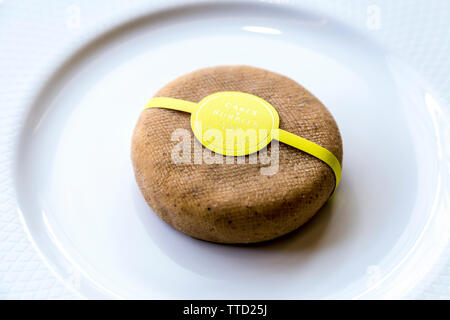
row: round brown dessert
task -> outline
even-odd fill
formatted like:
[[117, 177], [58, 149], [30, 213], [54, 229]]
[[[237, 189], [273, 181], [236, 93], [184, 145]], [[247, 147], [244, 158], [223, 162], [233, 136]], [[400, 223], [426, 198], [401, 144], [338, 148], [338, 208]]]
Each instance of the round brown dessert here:
[[[194, 159], [205, 149], [191, 132], [190, 113], [166, 109], [152, 108], [142, 111], [133, 134], [131, 155], [137, 184], [150, 207], [166, 222], [178, 230], [198, 239], [221, 243], [254, 243], [273, 239], [297, 229], [311, 218], [325, 204], [336, 186], [334, 172], [322, 161], [300, 150], [279, 142], [278, 165], [270, 160], [273, 146], [267, 146], [268, 155], [263, 163], [258, 157], [255, 164], [246, 155], [244, 164], [237, 162], [237, 157], [233, 157], [232, 162], [224, 156], [214, 153], [214, 157], [223, 157], [223, 163], [208, 164], [203, 161], [195, 164]], [[197, 103], [208, 95], [222, 91], [239, 91], [257, 96], [267, 101], [277, 110], [280, 120], [280, 128], [307, 139], [329, 150], [342, 162], [342, 142], [339, 130], [332, 116], [320, 101], [298, 83], [284, 76], [262, 69], [246, 66], [220, 66], [201, 69], [183, 76], [167, 84], [155, 96], [181, 99]], [[191, 136], [190, 163], [180, 163], [173, 160], [174, 147], [181, 142], [172, 139], [174, 131], [181, 128], [189, 131]]]

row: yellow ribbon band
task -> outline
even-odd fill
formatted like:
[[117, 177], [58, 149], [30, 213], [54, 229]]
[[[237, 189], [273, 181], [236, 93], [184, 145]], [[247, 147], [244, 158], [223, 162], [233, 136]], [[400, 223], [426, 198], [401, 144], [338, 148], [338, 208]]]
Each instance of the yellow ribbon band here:
[[[235, 96], [238, 103], [231, 103], [227, 102], [229, 109], [224, 111], [234, 111], [234, 115], [238, 115], [239, 119], [243, 118], [242, 114], [247, 115], [245, 127], [250, 122], [249, 118], [253, 113], [255, 117], [261, 119], [261, 113], [268, 112], [272, 117], [273, 122], [267, 123], [267, 114], [265, 118], [264, 128], [268, 128], [273, 133], [276, 129], [278, 132], [278, 141], [282, 142], [307, 153], [321, 160], [331, 168], [335, 176], [335, 190], [341, 178], [341, 166], [338, 160], [333, 153], [319, 145], [299, 136], [278, 128], [278, 115], [273, 107], [265, 101], [255, 96], [238, 92], [221, 92], [207, 97], [199, 103], [195, 103], [183, 100], [171, 98], [161, 97], [152, 98], [143, 109], [152, 108], [163, 108], [181, 111], [198, 115], [200, 109], [207, 110], [208, 103], [213, 99], [220, 99], [225, 97], [230, 102], [230, 97]], [[239, 153], [233, 153], [236, 155], [243, 155], [258, 151], [259, 149], [250, 150], [246, 149]], [[252, 108], [245, 108], [239, 107], [239, 103], [244, 102]], [[258, 144], [261, 148], [268, 144], [272, 138], [270, 135], [265, 144]], [[221, 149], [216, 150], [207, 146], [211, 149], [222, 154], [230, 154]], [[197, 130], [194, 130], [195, 123], [191, 121], [192, 126], [195, 134]], [[210, 112], [217, 112], [217, 108]], [[209, 112], [208, 116], [213, 114]], [[206, 145], [202, 140], [202, 144]], [[204, 119], [211, 119], [207, 117]]]
[[191, 113], [197, 108], [198, 104], [191, 102], [179, 99], [170, 98], [162, 97], [155, 97], [150, 100], [144, 108], [144, 110], [150, 108], [163, 108], [181, 111], [189, 113]]
[[296, 135], [281, 129], [278, 129], [279, 137], [279, 141], [289, 145], [293, 147], [303, 151], [321, 160], [329, 166], [333, 171], [335, 175], [336, 181], [335, 190], [339, 183], [341, 176], [341, 166], [338, 160], [333, 153], [319, 145], [299, 136]]

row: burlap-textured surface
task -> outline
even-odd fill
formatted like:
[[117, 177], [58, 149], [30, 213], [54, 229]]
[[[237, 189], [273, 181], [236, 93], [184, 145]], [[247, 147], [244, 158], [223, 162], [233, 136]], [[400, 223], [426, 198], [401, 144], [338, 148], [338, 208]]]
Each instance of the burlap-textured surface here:
[[[190, 114], [172, 110], [152, 108], [142, 111], [134, 131], [132, 146], [132, 159], [137, 183], [145, 199], [153, 210], [166, 222], [175, 228], [193, 237], [209, 241], [224, 243], [251, 243], [273, 239], [296, 229], [307, 221], [324, 205], [334, 188], [335, 180], [332, 170], [318, 159], [283, 143], [279, 143], [279, 171], [273, 175], [262, 175], [260, 171], [261, 164], [206, 164], [176, 164], [172, 161], [171, 152], [177, 141], [171, 141], [172, 133], [178, 128], [190, 129]], [[339, 130], [332, 116], [317, 98], [291, 79], [269, 71], [247, 66], [221, 66], [202, 69], [183, 76], [166, 85], [155, 96], [175, 98], [198, 102], [206, 96], [219, 91], [240, 91], [258, 96], [272, 104], [279, 114], [281, 128], [310, 140], [330, 150], [342, 162], [342, 142]], [[199, 143], [192, 135], [192, 143]]]

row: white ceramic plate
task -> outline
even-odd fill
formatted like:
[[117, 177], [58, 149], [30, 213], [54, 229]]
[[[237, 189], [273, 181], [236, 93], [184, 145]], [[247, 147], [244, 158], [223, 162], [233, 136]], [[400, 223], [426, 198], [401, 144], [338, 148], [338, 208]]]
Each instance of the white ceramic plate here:
[[[13, 140], [14, 185], [17, 203], [28, 233], [42, 257], [64, 284], [87, 298], [266, 299], [337, 298], [405, 298], [427, 275], [441, 255], [448, 240], [448, 167], [449, 137], [446, 125], [449, 109], [420, 73], [378, 42], [339, 20], [312, 10], [259, 3], [217, 3], [179, 6], [169, 9], [156, 10], [109, 29], [75, 51], [46, 78], [24, 114], [24, 120]], [[293, 234], [266, 244], [247, 246], [219, 245], [196, 240], [181, 234], [160, 220], [145, 203], [135, 183], [130, 158], [131, 134], [142, 107], [159, 88], [176, 77], [202, 66], [245, 64], [268, 69], [291, 77], [311, 91], [329, 108], [340, 126], [344, 143], [344, 161], [342, 182], [334, 197], [312, 221]]]

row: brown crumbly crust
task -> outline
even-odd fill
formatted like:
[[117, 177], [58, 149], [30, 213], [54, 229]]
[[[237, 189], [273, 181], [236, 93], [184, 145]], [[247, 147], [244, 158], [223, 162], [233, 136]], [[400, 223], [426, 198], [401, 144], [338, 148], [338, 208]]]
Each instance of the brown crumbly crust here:
[[[295, 230], [311, 218], [326, 202], [334, 188], [335, 180], [332, 170], [317, 158], [282, 143], [279, 144], [279, 172], [271, 176], [261, 175], [260, 170], [261, 164], [205, 164], [174, 164], [171, 158], [171, 150], [179, 141], [171, 141], [172, 132], [178, 128], [190, 129], [190, 114], [172, 110], [152, 108], [142, 111], [133, 134], [131, 155], [137, 183], [147, 203], [163, 220], [177, 229], [195, 238], [221, 243], [253, 243], [273, 239]], [[170, 97], [196, 102], [213, 93], [221, 91], [239, 91], [255, 95], [269, 102], [278, 112], [280, 119], [280, 128], [310, 140], [328, 149], [342, 162], [342, 142], [339, 130], [332, 116], [319, 100], [296, 82], [284, 76], [261, 69], [247, 66], [221, 66], [202, 69], [183, 76], [169, 83], [158, 92], [154, 97]], [[200, 144], [197, 140], [192, 138], [193, 143]], [[194, 150], [192, 145], [192, 160]]]

